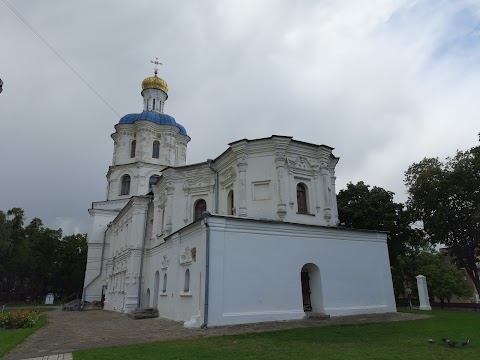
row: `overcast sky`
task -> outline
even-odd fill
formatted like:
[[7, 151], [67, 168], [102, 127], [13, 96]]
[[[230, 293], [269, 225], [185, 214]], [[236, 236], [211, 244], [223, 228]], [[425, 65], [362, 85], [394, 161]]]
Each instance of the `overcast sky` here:
[[[158, 73], [169, 85], [169, 97], [164, 110], [184, 126], [192, 139], [188, 146], [187, 163], [193, 163], [216, 157], [226, 149], [228, 143], [240, 139], [265, 137], [275, 134], [292, 136], [298, 140], [332, 146], [340, 161], [337, 167], [337, 191], [350, 182], [362, 181], [395, 192], [397, 201], [405, 201], [404, 172], [409, 165], [426, 157], [445, 157], [477, 145], [480, 126], [480, 1], [345, 0], [325, 1], [158, 1], [59, 1], [7, 0], [11, 5], [63, 56], [120, 115], [142, 111], [141, 81], [153, 72], [150, 60], [157, 56], [164, 64]], [[0, 77], [4, 83], [4, 90], [0, 95], [0, 211], [21, 206], [29, 218], [40, 217], [47, 226], [64, 229], [65, 233], [87, 232], [90, 202], [105, 200], [106, 174], [112, 158], [113, 143], [110, 137], [119, 118], [0, 0]]]

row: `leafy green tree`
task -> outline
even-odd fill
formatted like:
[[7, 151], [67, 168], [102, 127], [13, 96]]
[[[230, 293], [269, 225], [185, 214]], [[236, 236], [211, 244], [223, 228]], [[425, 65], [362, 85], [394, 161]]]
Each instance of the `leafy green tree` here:
[[25, 216], [23, 210], [19, 208], [14, 208], [6, 212], [0, 211], [0, 301], [23, 300], [27, 298], [39, 300], [48, 292], [53, 292], [59, 295], [68, 295], [82, 290], [87, 254], [87, 244], [85, 234], [80, 234], [62, 237], [62, 229], [55, 230], [45, 227], [40, 219], [35, 218], [25, 227]]
[[470, 298], [472, 295], [472, 289], [465, 279], [463, 273], [452, 264], [450, 262], [445, 255], [439, 253], [435, 254], [424, 252], [418, 255], [418, 264], [417, 273], [424, 275], [427, 279], [429, 294], [431, 298], [437, 297], [442, 304], [442, 308], [445, 301], [450, 302], [451, 298], [455, 295], [461, 298]]
[[28, 268], [30, 272], [24, 279], [26, 282], [24, 285], [30, 295], [35, 298], [42, 297], [46, 292], [55, 290], [53, 286], [54, 280], [58, 275], [55, 271], [58, 258], [58, 251], [62, 237], [62, 229], [54, 230], [43, 226], [42, 221], [35, 217], [25, 229], [28, 245]]
[[457, 267], [465, 269], [468, 275], [472, 280], [476, 289], [480, 294], [480, 281], [477, 263], [480, 250], [480, 146], [466, 151], [458, 151], [454, 158], [449, 158], [443, 163], [436, 158], [426, 158], [421, 161], [410, 166], [406, 173], [405, 182], [408, 190], [409, 198], [407, 204], [415, 215], [417, 220], [421, 220], [429, 241], [433, 244], [441, 243], [446, 245]]
[[394, 203], [393, 199], [394, 193], [375, 186], [372, 188], [361, 181], [356, 184], [348, 183], [346, 190], [341, 190], [337, 197], [340, 223], [345, 227], [352, 228], [386, 231], [388, 232], [387, 238], [390, 256], [390, 260], [394, 262], [398, 255], [405, 253], [407, 248], [415, 248], [424, 245], [423, 238], [421, 232], [411, 226], [412, 220], [411, 214], [402, 203]]
[[361, 181], [356, 184], [348, 183], [346, 189], [340, 191], [337, 197], [340, 224], [346, 227], [351, 228], [374, 230], [387, 231], [387, 241], [389, 252], [390, 261], [392, 268], [392, 274], [397, 295], [404, 292], [405, 275], [399, 266], [399, 256], [403, 255], [410, 251], [424, 245], [423, 237], [420, 230], [416, 229], [411, 226], [412, 218], [410, 213], [403, 204], [393, 202], [394, 193], [375, 186], [371, 188]]
[[63, 238], [58, 249], [58, 270], [57, 279], [61, 288], [66, 292], [65, 295], [69, 295], [78, 292], [82, 291], [85, 272], [87, 259], [87, 254], [88, 248], [86, 234], [74, 234], [76, 235], [67, 236]]

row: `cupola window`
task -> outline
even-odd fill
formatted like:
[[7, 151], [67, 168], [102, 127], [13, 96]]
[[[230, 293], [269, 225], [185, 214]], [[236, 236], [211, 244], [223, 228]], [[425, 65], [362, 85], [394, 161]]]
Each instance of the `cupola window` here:
[[153, 105], [152, 109], [155, 110], [155, 99], [153, 99]]
[[202, 214], [206, 211], [206, 202], [204, 199], [200, 199], [196, 201], [194, 207], [194, 221], [196, 221], [202, 218]]
[[136, 140], [133, 140], [131, 143], [130, 154], [130, 158], [134, 158], [136, 155]]
[[154, 141], [153, 144], [152, 153], [152, 157], [158, 159], [159, 157], [160, 144], [159, 141]]
[[129, 195], [130, 187], [131, 180], [130, 175], [125, 175], [122, 177], [121, 186], [121, 190], [120, 195]]

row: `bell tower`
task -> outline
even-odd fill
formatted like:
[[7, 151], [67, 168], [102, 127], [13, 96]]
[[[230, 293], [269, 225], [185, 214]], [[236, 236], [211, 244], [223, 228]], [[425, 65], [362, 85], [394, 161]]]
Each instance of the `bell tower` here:
[[154, 64], [154, 76], [145, 78], [142, 82], [143, 111], [141, 113], [127, 114], [120, 119], [119, 123], [115, 125], [115, 131], [111, 136], [114, 142], [114, 147], [112, 164], [109, 168], [107, 175], [108, 186], [107, 191], [107, 200], [125, 199], [132, 196], [145, 195], [151, 191], [151, 183], [161, 176], [161, 171], [168, 166], [181, 166], [186, 164], [187, 145], [190, 139], [184, 127], [178, 123], [173, 117], [164, 113], [165, 102], [168, 98], [168, 84], [158, 76], [158, 66], [162, 64], [157, 59], [150, 62]]

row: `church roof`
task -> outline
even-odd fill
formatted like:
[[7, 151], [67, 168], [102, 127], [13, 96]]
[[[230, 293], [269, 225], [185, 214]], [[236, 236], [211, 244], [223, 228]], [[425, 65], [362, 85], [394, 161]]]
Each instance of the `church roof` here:
[[175, 126], [180, 129], [180, 134], [187, 135], [186, 129], [181, 125], [177, 123], [173, 117], [166, 114], [149, 111], [144, 111], [139, 114], [128, 114], [124, 116], [120, 119], [119, 124], [133, 124], [135, 121], [142, 120], [150, 121], [156, 124], [161, 125], [170, 125]]

